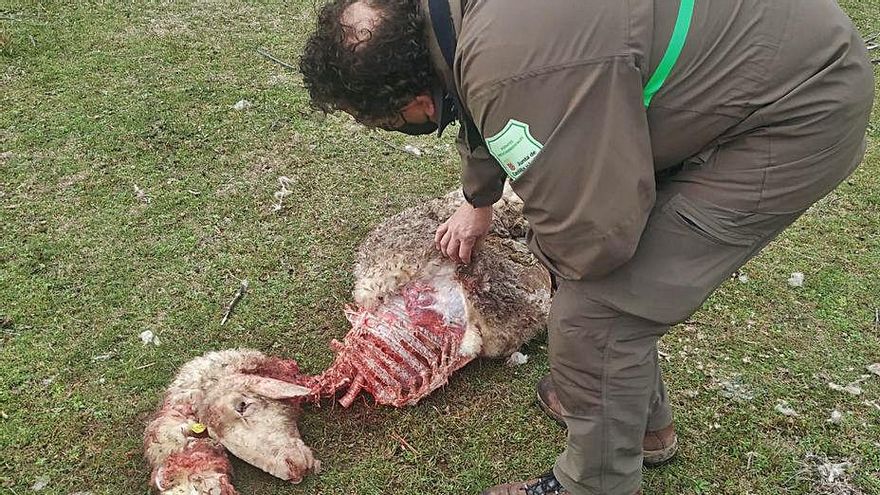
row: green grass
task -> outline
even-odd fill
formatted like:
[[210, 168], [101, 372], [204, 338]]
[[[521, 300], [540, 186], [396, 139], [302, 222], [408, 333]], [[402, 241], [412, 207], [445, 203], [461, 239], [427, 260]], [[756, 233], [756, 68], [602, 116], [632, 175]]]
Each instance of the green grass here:
[[[42, 493], [147, 494], [147, 471], [139, 442], [146, 420], [179, 365], [208, 350], [245, 346], [296, 358], [307, 371], [318, 372], [331, 361], [327, 343], [347, 331], [341, 308], [349, 299], [354, 247], [381, 218], [456, 186], [458, 163], [450, 142], [380, 136], [394, 144], [415, 143], [427, 152], [421, 157], [400, 153], [339, 117], [312, 113], [298, 75], [257, 56], [255, 49], [263, 46], [280, 58], [295, 61], [314, 14], [312, 2], [155, 1], [141, 2], [0, 0], [0, 423], [0, 493], [24, 495], [41, 475], [51, 479]], [[880, 303], [880, 118], [873, 118], [867, 160], [855, 175], [743, 269], [750, 281], [728, 283], [688, 322], [663, 339], [664, 367], [683, 445], [679, 461], [645, 475], [648, 494], [807, 494], [815, 488], [803, 461], [809, 452], [854, 462], [853, 482], [863, 493], [880, 495], [880, 412], [862, 402], [880, 399], [880, 378], [868, 381], [860, 398], [829, 390], [826, 382], [849, 383], [880, 358], [880, 330], [873, 320]], [[296, 488], [237, 462], [235, 483], [243, 494], [477, 493], [486, 485], [541, 473], [553, 463], [565, 435], [532, 405], [533, 383], [548, 370], [545, 340], [529, 345], [530, 363], [514, 370], [490, 361], [475, 362], [417, 408], [307, 409], [300, 426], [326, 469]], [[864, 33], [880, 31], [880, 3], [876, 0], [842, 1]], [[250, 280], [251, 289], [225, 327], [218, 323], [241, 278]], [[293, 178], [292, 194], [280, 212], [272, 210], [279, 175]], [[731, 380], [749, 389], [755, 398], [741, 401], [724, 397], [719, 384]], [[137, 334], [151, 329], [163, 341], [160, 347], [143, 346]], [[794, 270], [806, 273], [806, 285], [793, 290], [785, 281]], [[773, 410], [784, 399], [801, 414], [788, 419]], [[841, 425], [825, 423], [834, 407], [846, 413]], [[241, 98], [254, 103], [246, 112], [230, 109]], [[415, 451], [401, 447], [395, 436], [403, 436]]]

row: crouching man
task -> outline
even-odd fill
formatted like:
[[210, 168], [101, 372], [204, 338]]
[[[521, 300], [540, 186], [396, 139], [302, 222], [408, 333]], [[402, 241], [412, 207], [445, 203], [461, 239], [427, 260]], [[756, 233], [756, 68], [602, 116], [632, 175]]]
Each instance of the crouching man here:
[[537, 385], [545, 410], [568, 427], [567, 446], [551, 472], [537, 479], [489, 488], [484, 494], [632, 495], [640, 492], [641, 466], [662, 463], [675, 454], [677, 440], [657, 357], [656, 342], [671, 326], [688, 318], [726, 278], [856, 169], [866, 148], [864, 139], [874, 92], [873, 74], [863, 42], [834, 0], [747, 0], [735, 2], [631, 0], [337, 0], [325, 7], [300, 63], [313, 102], [324, 111], [344, 110], [366, 125], [413, 134], [439, 132], [458, 119], [463, 189], [468, 202], [437, 229], [436, 247], [453, 259], [468, 263], [475, 243], [486, 231], [506, 179], [525, 203], [524, 213], [531, 225], [530, 248], [558, 281], [549, 323], [551, 375]]

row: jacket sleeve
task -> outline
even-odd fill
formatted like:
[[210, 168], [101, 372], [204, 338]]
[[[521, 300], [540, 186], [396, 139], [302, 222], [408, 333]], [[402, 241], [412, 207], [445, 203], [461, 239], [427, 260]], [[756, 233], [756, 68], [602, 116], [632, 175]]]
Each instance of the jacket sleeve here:
[[[633, 256], [655, 200], [654, 168], [646, 111], [643, 105], [641, 76], [630, 56], [622, 55], [539, 70], [467, 90], [464, 98], [487, 144], [488, 151], [508, 165], [513, 189], [524, 201], [524, 214], [531, 226], [529, 247], [552, 272], [565, 279], [593, 279], [602, 277], [629, 260]], [[517, 131], [526, 141], [518, 141]], [[495, 167], [506, 172], [496, 161]]]
[[471, 152], [465, 137], [465, 126], [461, 124], [459, 134], [456, 140], [456, 145], [461, 158], [462, 168], [461, 176], [462, 188], [465, 199], [474, 207], [483, 207], [492, 205], [501, 198], [503, 191], [506, 175], [484, 146], [478, 146]]

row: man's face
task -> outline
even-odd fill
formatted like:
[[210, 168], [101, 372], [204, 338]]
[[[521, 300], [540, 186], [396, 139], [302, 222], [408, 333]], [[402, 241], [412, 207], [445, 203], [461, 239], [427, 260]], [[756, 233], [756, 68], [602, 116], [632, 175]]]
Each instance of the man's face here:
[[390, 118], [376, 120], [359, 118], [356, 114], [349, 112], [358, 122], [368, 127], [382, 129], [388, 131], [402, 132], [410, 135], [431, 133], [437, 129], [436, 115], [433, 100], [429, 95], [419, 95], [394, 116]]

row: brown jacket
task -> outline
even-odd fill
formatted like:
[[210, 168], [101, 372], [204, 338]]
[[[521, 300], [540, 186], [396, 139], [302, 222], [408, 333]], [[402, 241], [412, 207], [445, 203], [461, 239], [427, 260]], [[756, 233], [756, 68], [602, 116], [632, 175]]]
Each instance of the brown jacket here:
[[[566, 279], [599, 278], [627, 261], [633, 255], [655, 200], [655, 172], [689, 161], [698, 163], [731, 138], [777, 122], [803, 121], [790, 132], [801, 136], [815, 133], [815, 150], [832, 147], [848, 133], [845, 121], [864, 102], [864, 95], [848, 93], [846, 79], [871, 77], [869, 65], [847, 63], [853, 53], [865, 51], [849, 20], [833, 0], [698, 0], [687, 42], [676, 66], [648, 109], [643, 105], [642, 90], [666, 49], [678, 12], [679, 2], [666, 0], [449, 0], [458, 39], [454, 71], [448, 71], [432, 31], [429, 38], [434, 64], [448, 88], [454, 88], [488, 146], [458, 140], [463, 163], [462, 180], [466, 197], [474, 206], [485, 206], [499, 199], [508, 168], [513, 188], [525, 201], [525, 215], [532, 225], [530, 247], [551, 271]], [[796, 198], [782, 195], [775, 201], [743, 197], [743, 210], [787, 211]], [[787, 181], [787, 177], [773, 177], [770, 170], [768, 180]], [[812, 122], [823, 122], [821, 133]]]

